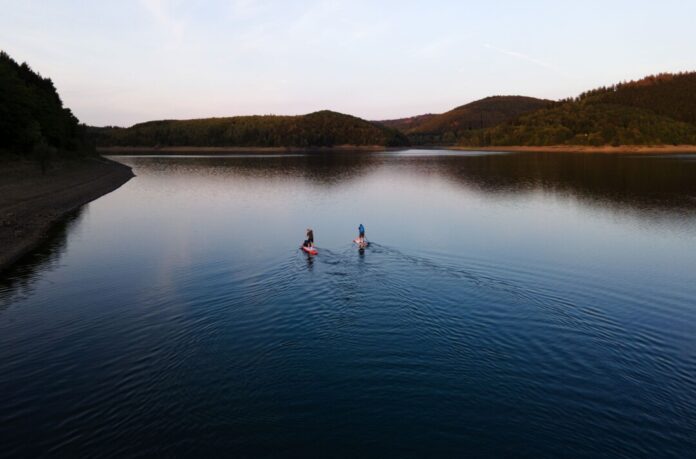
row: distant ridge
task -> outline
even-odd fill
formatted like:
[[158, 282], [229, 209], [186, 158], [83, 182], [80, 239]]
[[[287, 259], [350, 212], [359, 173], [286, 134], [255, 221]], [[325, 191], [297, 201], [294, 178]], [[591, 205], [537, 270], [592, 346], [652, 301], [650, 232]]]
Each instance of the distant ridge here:
[[673, 74], [660, 74], [633, 81], [600, 88], [586, 92], [575, 98], [563, 100], [531, 113], [525, 114], [498, 126], [464, 133], [458, 140], [459, 145], [472, 146], [525, 146], [580, 145], [598, 146], [607, 145], [696, 145], [696, 72]]
[[382, 123], [399, 129], [407, 135], [411, 143], [416, 144], [447, 145], [455, 144], [468, 131], [491, 127], [513, 119], [522, 114], [534, 111], [550, 105], [553, 101], [522, 96], [492, 96], [460, 106], [442, 114], [436, 115], [424, 115], [398, 120], [389, 120]]
[[398, 146], [417, 145], [481, 147], [577, 145], [583, 146], [660, 145], [696, 145], [696, 72], [670, 74], [661, 74], [588, 91], [574, 98], [554, 101], [522, 96], [492, 96], [460, 106], [441, 114], [427, 114], [398, 119], [371, 122], [352, 116], [326, 110], [299, 116], [246, 116], [189, 120], [164, 120], [137, 124], [129, 128], [90, 128], [89, 133], [99, 147], [286, 147], [303, 148], [348, 146]]
[[679, 121], [696, 124], [696, 72], [683, 72], [674, 74], [665, 73], [649, 76], [636, 81], [631, 81], [601, 88], [581, 94], [577, 100], [593, 103], [603, 103], [614, 104], [650, 110], [659, 115], [666, 116]]
[[433, 114], [424, 114], [410, 117], [396, 119], [375, 121], [376, 122], [388, 127], [393, 128], [405, 133], [412, 129], [414, 129], [426, 122], [432, 118], [439, 115]]
[[352, 116], [325, 110], [304, 115], [292, 116], [245, 116], [183, 120], [166, 120], [141, 123], [128, 128], [109, 127], [99, 128], [90, 128], [91, 135], [99, 147], [127, 146], [132, 147], [173, 147], [180, 146], [203, 147], [292, 147], [301, 148], [341, 146], [345, 145], [364, 146], [408, 146], [408, 138], [399, 131]]

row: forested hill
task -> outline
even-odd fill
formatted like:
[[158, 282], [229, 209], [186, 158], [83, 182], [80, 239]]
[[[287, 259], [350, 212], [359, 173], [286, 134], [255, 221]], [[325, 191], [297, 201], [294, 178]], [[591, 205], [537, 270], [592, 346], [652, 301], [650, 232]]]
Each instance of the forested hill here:
[[403, 146], [408, 144], [408, 139], [397, 130], [369, 122], [356, 117], [330, 111], [321, 111], [310, 114], [295, 116], [244, 116], [187, 120], [173, 120], [155, 121], [138, 124], [128, 128], [107, 127], [103, 128], [90, 128], [90, 132], [98, 146], [164, 147], [175, 146], [210, 147], [293, 147], [302, 148], [339, 146], [343, 145], [362, 146]]
[[601, 88], [581, 94], [577, 100], [591, 103], [603, 103], [620, 105], [650, 110], [656, 114], [669, 117], [679, 121], [696, 124], [696, 72], [689, 73], [661, 74], [651, 76], [638, 80]]
[[430, 119], [440, 115], [432, 114], [424, 114], [410, 117], [395, 119], [375, 121], [375, 122], [383, 125], [388, 127], [396, 129], [404, 133], [406, 133], [410, 130], [414, 129]]
[[44, 78], [35, 72], [25, 63], [20, 65], [4, 52], [0, 50], [0, 154], [6, 155], [39, 156], [43, 158], [49, 156], [71, 156], [93, 151], [85, 140], [85, 127], [81, 125], [69, 109], [64, 107], [53, 83], [49, 78]]
[[480, 146], [512, 146], [583, 145], [599, 146], [604, 145], [647, 145], [696, 144], [696, 72], [676, 74], [663, 74], [586, 92], [576, 98], [560, 101], [550, 106], [522, 116], [496, 127], [464, 133], [458, 140], [461, 145]]
[[492, 96], [461, 106], [442, 114], [437, 115], [414, 117], [411, 123], [398, 123], [394, 120], [383, 122], [399, 128], [407, 135], [411, 143], [416, 144], [444, 145], [453, 144], [469, 131], [495, 126], [518, 116], [548, 106], [552, 101], [520, 96]]

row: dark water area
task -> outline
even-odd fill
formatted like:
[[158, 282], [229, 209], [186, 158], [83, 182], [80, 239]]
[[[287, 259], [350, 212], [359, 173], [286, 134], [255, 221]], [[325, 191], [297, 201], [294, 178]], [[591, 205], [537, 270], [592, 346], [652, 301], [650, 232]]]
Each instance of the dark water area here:
[[[696, 155], [501, 154], [411, 150], [402, 152], [210, 157], [114, 157], [132, 167], [137, 176], [120, 189], [84, 207], [62, 225], [45, 245], [0, 279], [0, 457], [68, 456], [415, 457], [691, 457], [696, 445]], [[312, 258], [298, 249], [308, 225], [314, 229], [319, 254]], [[371, 245], [362, 252], [352, 243], [362, 222]]]

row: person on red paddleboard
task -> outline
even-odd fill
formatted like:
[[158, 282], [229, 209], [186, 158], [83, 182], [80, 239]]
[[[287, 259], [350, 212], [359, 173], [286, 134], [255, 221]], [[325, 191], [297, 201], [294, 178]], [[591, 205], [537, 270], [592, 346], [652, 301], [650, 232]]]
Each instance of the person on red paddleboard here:
[[304, 246], [307, 247], [314, 247], [314, 238], [313, 231], [311, 228], [307, 228], [306, 232], [306, 236], [307, 238], [305, 241]]
[[362, 223], [359, 226], [359, 239], [361, 243], [364, 243], [365, 241], [365, 228]]

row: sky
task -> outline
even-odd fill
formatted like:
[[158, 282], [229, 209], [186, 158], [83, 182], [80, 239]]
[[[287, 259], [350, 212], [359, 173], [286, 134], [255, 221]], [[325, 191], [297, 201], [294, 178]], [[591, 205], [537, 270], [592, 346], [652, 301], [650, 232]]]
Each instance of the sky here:
[[554, 99], [574, 96], [588, 89], [661, 72], [696, 70], [696, 2], [681, 0], [490, 1], [290, 0], [124, 0], [116, 1], [0, 0], [0, 49], [53, 80], [65, 104], [85, 124], [127, 126], [146, 120], [258, 114], [303, 114], [325, 108], [374, 120], [441, 112], [490, 95], [521, 95]]

